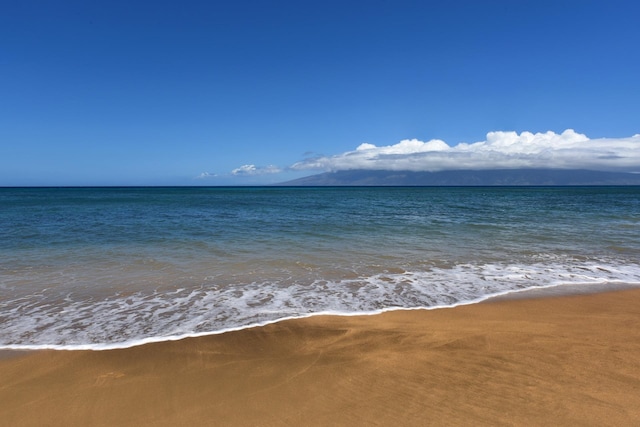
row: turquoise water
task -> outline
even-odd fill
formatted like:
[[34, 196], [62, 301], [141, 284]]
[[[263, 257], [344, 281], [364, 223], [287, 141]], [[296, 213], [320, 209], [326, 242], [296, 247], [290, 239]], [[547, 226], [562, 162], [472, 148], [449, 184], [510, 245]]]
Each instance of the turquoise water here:
[[244, 187], [238, 188], [0, 188], [0, 348], [102, 348], [123, 347], [146, 342], [213, 333], [318, 313], [359, 314], [402, 308], [434, 308], [481, 301], [489, 296], [545, 286], [640, 283], [640, 187], [573, 187], [357, 188]]

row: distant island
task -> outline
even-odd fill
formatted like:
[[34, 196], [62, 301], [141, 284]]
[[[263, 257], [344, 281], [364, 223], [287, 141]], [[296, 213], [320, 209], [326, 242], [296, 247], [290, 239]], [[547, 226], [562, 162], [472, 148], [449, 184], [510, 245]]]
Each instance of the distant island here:
[[499, 170], [452, 170], [433, 172], [398, 171], [384, 170], [348, 170], [323, 173], [297, 179], [279, 184], [290, 186], [559, 186], [612, 185], [640, 185], [640, 173], [613, 172], [588, 170], [542, 169], [501, 169]]

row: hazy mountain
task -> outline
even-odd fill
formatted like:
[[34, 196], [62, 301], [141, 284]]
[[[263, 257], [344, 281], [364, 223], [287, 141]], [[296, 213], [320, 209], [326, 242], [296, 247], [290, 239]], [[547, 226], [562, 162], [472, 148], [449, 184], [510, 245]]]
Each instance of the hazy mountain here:
[[349, 170], [323, 173], [285, 182], [280, 185], [303, 186], [527, 186], [550, 185], [640, 185], [640, 174], [584, 170], [541, 169], [507, 169], [503, 170], [454, 170], [434, 172], [395, 171], [375, 170]]

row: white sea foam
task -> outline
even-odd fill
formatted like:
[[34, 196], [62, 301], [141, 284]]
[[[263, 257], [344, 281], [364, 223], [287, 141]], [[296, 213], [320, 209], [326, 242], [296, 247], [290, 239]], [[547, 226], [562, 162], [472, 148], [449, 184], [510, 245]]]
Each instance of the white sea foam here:
[[283, 320], [323, 314], [344, 315], [374, 314], [392, 310], [441, 308], [476, 303], [491, 297], [530, 289], [570, 285], [611, 284], [640, 284], [640, 266], [633, 264], [620, 264], [612, 260], [554, 259], [550, 256], [539, 256], [537, 263], [514, 265], [497, 263], [461, 264], [446, 268], [434, 266], [423, 270], [376, 274], [336, 280], [317, 279], [306, 282], [255, 282], [244, 284], [210, 285], [206, 279], [196, 286], [154, 292], [116, 293], [100, 299], [70, 294], [59, 297], [53, 289], [44, 289], [22, 297], [0, 301], [0, 349], [88, 349], [97, 350], [129, 347], [147, 343], [214, 334], [259, 326]]

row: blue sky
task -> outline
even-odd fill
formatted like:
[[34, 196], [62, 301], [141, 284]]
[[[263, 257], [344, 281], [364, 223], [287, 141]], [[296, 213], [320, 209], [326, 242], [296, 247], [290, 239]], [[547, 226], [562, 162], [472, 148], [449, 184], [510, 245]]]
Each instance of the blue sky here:
[[[378, 168], [405, 154], [426, 169], [454, 167], [455, 161], [446, 162], [447, 148], [432, 141], [442, 141], [454, 151], [500, 152], [505, 168], [511, 158], [501, 147], [508, 147], [520, 161], [543, 152], [556, 160], [555, 143], [562, 147], [564, 160], [594, 154], [599, 158], [626, 158], [624, 164], [610, 164], [602, 168], [639, 171], [640, 133], [640, 3], [629, 1], [351, 1], [180, 1], [129, 2], [4, 0], [0, 18], [0, 185], [214, 185], [272, 183], [329, 170], [352, 167], [346, 159], [357, 158]], [[440, 157], [416, 156], [434, 148]]]

